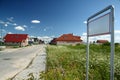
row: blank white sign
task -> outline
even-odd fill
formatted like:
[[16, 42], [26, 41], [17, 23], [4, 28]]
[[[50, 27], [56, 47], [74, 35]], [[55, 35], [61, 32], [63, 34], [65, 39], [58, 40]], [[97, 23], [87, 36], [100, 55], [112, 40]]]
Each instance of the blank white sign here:
[[88, 23], [88, 31], [89, 31], [88, 35], [91, 36], [95, 36], [100, 35], [109, 34], [110, 32], [110, 22], [111, 24], [110, 19], [110, 13], [109, 13], [107, 14], [106, 14], [95, 19], [89, 22]]

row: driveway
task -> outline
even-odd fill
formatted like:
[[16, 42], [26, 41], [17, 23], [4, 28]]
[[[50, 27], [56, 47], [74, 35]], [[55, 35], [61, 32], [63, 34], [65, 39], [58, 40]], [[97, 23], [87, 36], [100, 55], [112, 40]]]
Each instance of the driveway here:
[[[21, 75], [19, 74], [23, 73], [23, 71], [30, 67], [30, 66], [34, 64], [34, 65], [34, 66], [38, 64], [35, 64], [35, 63], [39, 61], [39, 58], [41, 62], [42, 60], [41, 64], [43, 68], [42, 67], [41, 71], [45, 69], [45, 62], [44, 64], [45, 60], [45, 45], [35, 45], [31, 46], [22, 48], [14, 49], [10, 49], [2, 51], [0, 51], [0, 80], [5, 80], [9, 78], [13, 78], [14, 80], [18, 80], [14, 78], [20, 77], [17, 75]], [[41, 55], [43, 55], [44, 53], [44, 57], [41, 61], [40, 56]]]

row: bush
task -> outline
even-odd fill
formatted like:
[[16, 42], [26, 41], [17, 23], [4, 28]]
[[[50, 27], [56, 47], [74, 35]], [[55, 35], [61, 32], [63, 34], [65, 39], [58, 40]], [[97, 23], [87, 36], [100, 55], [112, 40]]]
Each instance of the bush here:
[[110, 42], [106, 42], [106, 43], [101, 44], [104, 46], [110, 46]]
[[119, 45], [119, 43], [115, 43], [115, 46], [118, 47]]
[[[84, 45], [80, 44], [82, 45], [71, 46], [73, 45], [61, 46], [49, 46], [46, 48], [47, 52], [47, 65], [46, 72], [42, 72], [41, 77], [42, 78], [44, 78], [46, 80], [85, 80], [86, 76], [86, 45]], [[89, 65], [89, 79], [92, 80], [110, 80], [110, 61], [109, 63], [110, 55], [110, 46], [108, 46], [108, 42], [107, 44], [101, 45], [90, 45]], [[116, 53], [115, 56], [115, 80], [120, 80], [120, 63], [120, 57], [119, 59], [120, 54]]]

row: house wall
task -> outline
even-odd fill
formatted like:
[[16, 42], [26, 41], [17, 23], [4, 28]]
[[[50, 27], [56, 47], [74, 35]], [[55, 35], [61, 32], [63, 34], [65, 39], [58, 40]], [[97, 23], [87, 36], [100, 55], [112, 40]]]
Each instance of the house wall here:
[[28, 37], [27, 39], [22, 41], [21, 46], [27, 46], [28, 44]]
[[21, 43], [19, 42], [5, 42], [5, 45], [12, 46], [21, 46]]
[[81, 44], [81, 42], [69, 42], [61, 41], [57, 41], [57, 45], [72, 45]]
[[21, 42], [5, 42], [6, 45], [11, 46], [27, 46], [28, 44], [28, 37], [27, 39]]

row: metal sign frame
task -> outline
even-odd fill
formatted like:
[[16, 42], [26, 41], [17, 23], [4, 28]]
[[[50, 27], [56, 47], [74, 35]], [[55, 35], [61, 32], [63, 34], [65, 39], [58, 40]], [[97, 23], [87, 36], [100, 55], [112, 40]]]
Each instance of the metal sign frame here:
[[[111, 5], [107, 7], [97, 13], [93, 15], [87, 19], [87, 46], [86, 59], [86, 80], [89, 80], [89, 75], [88, 77], [89, 71], [89, 37], [92, 37], [90, 36], [89, 35], [89, 21], [97, 16], [98, 16], [103, 13], [108, 12], [106, 11], [110, 10], [110, 17], [111, 15], [110, 19], [112, 23], [113, 24], [109, 25], [110, 29], [110, 33], [108, 34], [111, 34], [111, 47], [110, 60], [110, 80], [114, 80], [114, 55], [115, 51], [114, 46], [114, 7]], [[96, 36], [98, 35], [93, 35]], [[105, 35], [105, 34], [104, 33], [104, 35]]]
[[[89, 36], [99, 36], [100, 35], [110, 34], [110, 26], [109, 25], [111, 25], [111, 23], [112, 21], [110, 19], [111, 16], [110, 16], [110, 12], [94, 19], [95, 19], [91, 20], [88, 22], [88, 25], [89, 25], [89, 34], [88, 34]], [[103, 28], [103, 25], [104, 25], [104, 27], [106, 27], [107, 28], [107, 32], [105, 28], [104, 29], [102, 29], [102, 32], [99, 32], [100, 31], [94, 30], [94, 28], [92, 29], [90, 28], [91, 26], [90, 25], [91, 23], [95, 23], [96, 21], [98, 21], [98, 20], [100, 21], [101, 19], [103, 19], [104, 17], [107, 17], [108, 19], [107, 22], [104, 21], [104, 23], [102, 25], [99, 25], [99, 24], [97, 26], [95, 25], [96, 28], [95, 29], [99, 29], [100, 30], [99, 28], [101, 28], [102, 27]], [[97, 31], [98, 32], [93, 34], [93, 33], [92, 34], [90, 32], [94, 32], [94, 31]], [[107, 25], [105, 26], [105, 25]], [[104, 30], [105, 29], [105, 31]], [[102, 23], [102, 22], [101, 23]], [[97, 24], [97, 23], [96, 23]], [[92, 31], [91, 31], [92, 30]], [[93, 31], [94, 30], [94, 31]], [[104, 32], [103, 31], [104, 31]]]

